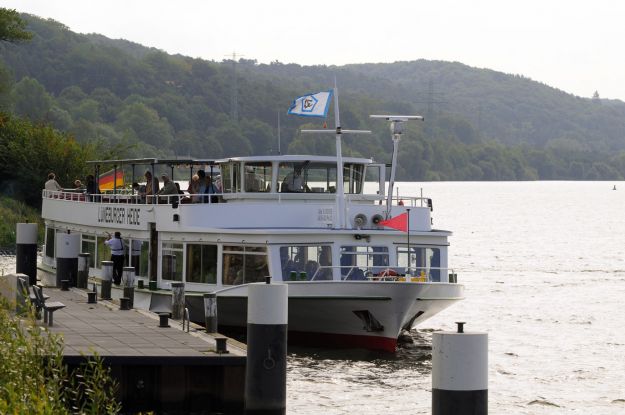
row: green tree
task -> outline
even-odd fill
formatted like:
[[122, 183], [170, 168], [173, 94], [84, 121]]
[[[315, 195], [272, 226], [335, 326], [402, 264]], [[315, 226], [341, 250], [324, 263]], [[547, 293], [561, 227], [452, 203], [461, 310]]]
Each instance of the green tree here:
[[22, 19], [17, 11], [12, 9], [0, 8], [0, 41], [17, 42], [29, 40], [32, 38], [32, 33], [25, 31], [26, 22]]
[[53, 103], [53, 98], [48, 94], [43, 85], [35, 79], [28, 77], [24, 77], [14, 86], [12, 95], [13, 107], [14, 113], [20, 116], [26, 117], [34, 121], [42, 121], [46, 119]]

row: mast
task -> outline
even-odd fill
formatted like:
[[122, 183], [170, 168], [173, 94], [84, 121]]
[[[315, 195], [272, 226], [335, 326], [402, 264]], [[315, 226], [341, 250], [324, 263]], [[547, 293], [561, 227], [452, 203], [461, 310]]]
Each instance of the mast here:
[[387, 201], [386, 218], [389, 219], [392, 202], [394, 187], [397, 159], [399, 144], [403, 130], [403, 123], [410, 120], [424, 120], [423, 116], [411, 115], [370, 115], [370, 118], [378, 119], [381, 118], [391, 121], [390, 128], [393, 141], [393, 149], [391, 169], [391, 173], [389, 181], [389, 187], [387, 195]]
[[[338, 229], [346, 229], [345, 199], [343, 175], [342, 145], [341, 139], [343, 134], [347, 133], [354, 134], [371, 134], [371, 131], [367, 130], [343, 130], [340, 124], [340, 117], [338, 95], [338, 89], [335, 78], [335, 85], [333, 90], [335, 109], [335, 126], [336, 146], [337, 168], [336, 199]], [[302, 133], [334, 133], [330, 130], [301, 130]]]

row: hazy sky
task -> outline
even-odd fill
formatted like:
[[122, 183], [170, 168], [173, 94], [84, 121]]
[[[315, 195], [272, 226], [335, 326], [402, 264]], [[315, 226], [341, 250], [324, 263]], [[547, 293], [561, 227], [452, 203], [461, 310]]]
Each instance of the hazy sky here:
[[263, 63], [274, 61], [306, 65], [404, 61], [420, 59], [456, 61], [472, 66], [523, 75], [578, 96], [590, 97], [596, 89], [602, 98], [625, 99], [625, 51], [621, 49], [625, 36], [625, 1], [613, 0], [540, 0], [437, 0], [433, 1], [405, 0], [318, 0], [312, 1], [258, 0], [254, 1], [230, 0], [0, 0], [0, 6], [60, 21], [74, 31], [85, 33], [99, 33], [112, 38], [122, 38], [173, 53], [220, 61], [234, 52]]

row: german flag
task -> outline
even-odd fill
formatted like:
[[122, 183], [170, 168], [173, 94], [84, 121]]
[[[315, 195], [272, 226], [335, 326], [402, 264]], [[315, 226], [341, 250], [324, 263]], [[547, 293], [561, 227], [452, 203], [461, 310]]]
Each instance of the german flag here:
[[113, 190], [115, 184], [117, 188], [124, 187], [124, 177], [123, 170], [117, 170], [116, 175], [114, 169], [99, 175], [99, 187], [100, 191]]

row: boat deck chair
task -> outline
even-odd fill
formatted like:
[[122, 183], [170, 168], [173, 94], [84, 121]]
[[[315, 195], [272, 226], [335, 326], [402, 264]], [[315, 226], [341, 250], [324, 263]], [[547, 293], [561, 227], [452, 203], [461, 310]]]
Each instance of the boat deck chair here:
[[43, 309], [44, 313], [44, 323], [48, 323], [48, 326], [53, 326], [53, 312], [66, 306], [60, 302], [47, 302], [44, 296], [42, 287], [38, 286], [32, 286], [34, 295], [36, 298], [37, 305], [36, 306], [39, 310]]

